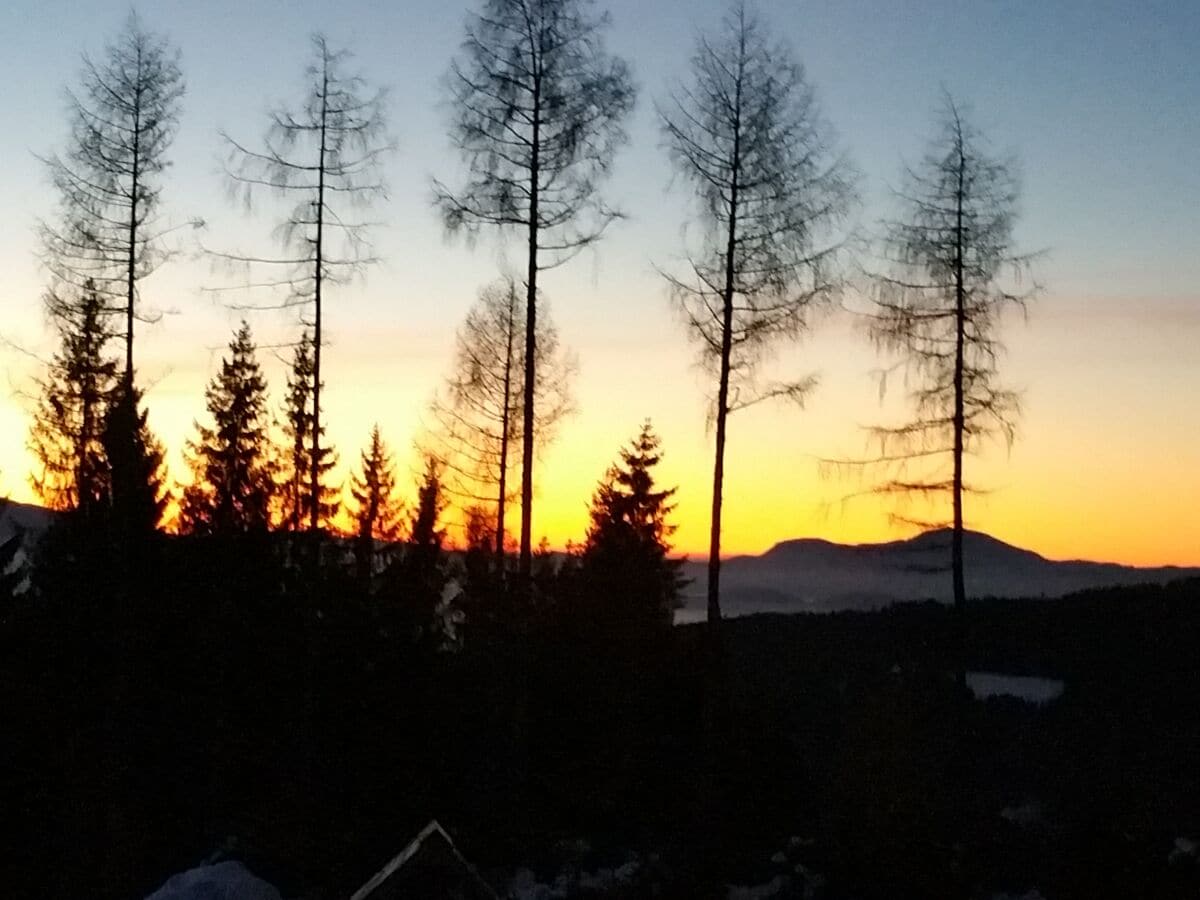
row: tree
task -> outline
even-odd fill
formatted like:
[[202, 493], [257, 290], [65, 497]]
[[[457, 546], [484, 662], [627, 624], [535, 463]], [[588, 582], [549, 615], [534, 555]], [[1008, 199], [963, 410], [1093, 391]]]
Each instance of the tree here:
[[102, 442], [105, 418], [117, 383], [117, 363], [106, 355], [106, 348], [112, 334], [107, 325], [102, 299], [91, 282], [69, 302], [56, 295], [47, 296], [47, 305], [60, 336], [60, 348], [51, 361], [47, 375], [38, 384], [41, 393], [33, 415], [28, 445], [38, 464], [30, 482], [42, 503], [52, 509], [63, 511], [80, 509], [93, 510], [108, 497], [110, 488], [109, 469]]
[[[268, 258], [221, 254], [225, 259], [251, 266], [274, 265], [285, 271], [256, 285], [287, 291], [281, 306], [312, 309], [311, 369], [312, 375], [308, 492], [312, 497], [321, 494], [323, 425], [321, 408], [324, 288], [341, 284], [376, 261], [366, 238], [370, 223], [355, 213], [388, 193], [379, 165], [392, 146], [386, 136], [383, 91], [368, 92], [363, 78], [343, 73], [349, 52], [331, 50], [322, 34], [312, 37], [314, 60], [306, 70], [307, 90], [299, 110], [279, 109], [271, 114], [271, 124], [259, 150], [252, 149], [223, 134], [232, 156], [226, 172], [248, 206], [255, 192], [264, 188], [296, 202], [279, 229], [288, 249], [286, 257]], [[321, 503], [312, 503], [307, 510], [309, 530], [318, 531], [322, 520]]]
[[[985, 439], [999, 435], [1011, 444], [1020, 398], [998, 384], [1001, 344], [996, 335], [1002, 312], [1008, 306], [1022, 307], [1037, 291], [1036, 283], [1021, 289], [1021, 275], [1029, 269], [1033, 256], [1014, 251], [1012, 234], [1019, 192], [1012, 165], [987, 154], [983, 138], [969, 123], [953, 99], [945, 97], [939, 132], [919, 166], [910, 170], [899, 196], [902, 215], [886, 224], [885, 254], [892, 271], [877, 276], [876, 310], [869, 322], [870, 332], [880, 349], [899, 353], [920, 381], [911, 396], [915, 417], [904, 425], [872, 429], [882, 448], [876, 463], [891, 467], [892, 476], [876, 489], [890, 495], [949, 496], [952, 508], [951, 564], [954, 602], [961, 621], [966, 601], [963, 556], [963, 496], [972, 489], [964, 480], [964, 455], [977, 451]], [[1016, 276], [1006, 285], [1005, 272]]]
[[457, 192], [435, 181], [435, 200], [448, 230], [473, 232], [492, 226], [522, 233], [527, 246], [522, 447], [520, 573], [526, 584], [531, 574], [533, 471], [536, 428], [538, 273], [562, 264], [598, 240], [618, 214], [602, 202], [598, 188], [625, 136], [622, 123], [632, 109], [635, 93], [626, 63], [608, 54], [603, 41], [609, 17], [595, 14], [588, 0], [483, 0], [482, 12], [470, 15], [459, 56], [452, 62], [448, 78], [453, 117], [450, 133], [469, 169], [466, 181]]
[[439, 610], [447, 578], [443, 549], [445, 534], [440, 521], [446, 505], [441, 482], [440, 465], [431, 457], [426, 457], [409, 528], [409, 536], [402, 554], [389, 573], [388, 583], [397, 600], [402, 624], [419, 642], [433, 650], [440, 635]]
[[[295, 348], [283, 410], [284, 415], [283, 430], [286, 441], [281, 465], [282, 477], [280, 493], [282, 521], [290, 531], [297, 532], [307, 527], [311, 530], [314, 520], [319, 528], [325, 527], [337, 515], [339, 490], [326, 483], [338, 460], [334, 450], [311, 436], [314, 429], [324, 434], [324, 425], [316, 425], [315, 408], [316, 384], [315, 347], [310, 335], [306, 330]], [[315, 482], [311, 479], [314, 471], [318, 474]], [[312, 456], [313, 448], [317, 449], [317, 457]]]
[[351, 495], [356, 505], [354, 516], [356, 524], [356, 558], [360, 576], [365, 582], [373, 574], [376, 541], [393, 542], [399, 537], [401, 505], [396, 495], [396, 479], [391, 454], [381, 435], [379, 427], [375, 425], [372, 430], [369, 447], [361, 453], [361, 474], [351, 476]]
[[149, 428], [147, 411], [141, 408], [141, 393], [135, 389], [131, 394], [121, 385], [107, 413], [102, 440], [111, 478], [111, 487], [108, 513], [111, 517], [111, 540], [124, 549], [127, 559], [133, 559], [144, 542], [157, 530], [168, 500], [168, 493], [165, 488], [164, 453], [161, 445]]
[[269, 454], [266, 383], [257, 359], [249, 325], [244, 320], [229, 345], [230, 355], [222, 360], [221, 371], [211, 381], [206, 391], [206, 405], [213, 422], [212, 427], [197, 425], [197, 438], [187, 443], [193, 482], [184, 489], [181, 513], [182, 524], [185, 531], [224, 535], [266, 530], [269, 526], [274, 483]]
[[440, 466], [436, 460], [430, 457], [425, 459], [425, 466], [421, 482], [418, 488], [417, 504], [411, 521], [409, 542], [410, 546], [428, 551], [440, 551], [445, 538], [445, 532], [440, 526], [441, 517], [445, 510], [446, 503], [442, 486]]
[[677, 90], [659, 116], [675, 170], [694, 189], [703, 236], [700, 248], [689, 256], [688, 274], [665, 276], [704, 360], [717, 379], [711, 419], [716, 428], [707, 597], [709, 622], [719, 621], [720, 536], [728, 414], [774, 397], [801, 401], [814, 382], [812, 378], [761, 385], [755, 375], [761, 361], [779, 342], [797, 339], [805, 330], [811, 308], [836, 296], [840, 288], [836, 260], [840, 245], [833, 234], [853, 199], [852, 174], [844, 160], [832, 154], [811, 86], [787, 46], [770, 41], [768, 27], [739, 6], [726, 16], [718, 34], [700, 39], [692, 63], [692, 84]]
[[161, 176], [169, 164], [166, 156], [176, 133], [184, 82], [179, 66], [179, 54], [164, 38], [146, 31], [136, 13], [131, 13], [119, 38], [107, 46], [100, 61], [84, 56], [80, 92], [68, 92], [71, 128], [66, 156], [53, 155], [45, 160], [58, 193], [61, 222], [56, 226], [41, 224], [45, 261], [61, 295], [73, 289], [95, 292], [103, 301], [107, 312], [123, 316], [126, 347], [124, 381], [127, 394], [134, 389], [134, 323], [139, 317], [139, 283], [172, 255], [163, 240], [173, 228], [161, 219]]
[[[447, 381], [445, 397], [435, 399], [432, 412], [437, 422], [434, 452], [446, 476], [446, 490], [477, 513], [484, 509], [494, 509], [492, 528], [497, 566], [503, 568], [506, 510], [512, 494], [508, 475], [521, 460], [524, 384], [524, 300], [511, 277], [486, 286], [458, 330], [453, 370]], [[571, 411], [569, 392], [575, 362], [559, 348], [559, 337], [545, 307], [537, 323], [535, 379], [535, 449], [541, 450], [553, 437], [556, 424]]]
[[584, 593], [590, 598], [591, 613], [607, 631], [643, 630], [671, 626], [682, 582], [680, 572], [683, 561], [667, 557], [671, 549], [669, 539], [676, 529], [667, 519], [675, 507], [671, 501], [676, 489], [656, 489], [653, 471], [661, 460], [660, 441], [648, 419], [630, 445], [620, 451], [620, 461], [610, 468], [593, 495], [589, 514], [590, 522], [585, 543], [580, 551], [579, 575]]

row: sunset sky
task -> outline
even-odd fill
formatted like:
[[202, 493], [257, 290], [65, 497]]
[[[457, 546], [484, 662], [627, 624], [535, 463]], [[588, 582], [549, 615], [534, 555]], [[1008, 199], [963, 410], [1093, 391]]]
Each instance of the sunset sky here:
[[[968, 503], [968, 525], [1055, 558], [1080, 557], [1140, 564], [1200, 564], [1200, 4], [1153, 0], [826, 0], [762, 0], [757, 7], [803, 61], [840, 146], [863, 174], [858, 222], [867, 233], [891, 210], [890, 190], [930, 137], [942, 87], [968, 103], [997, 151], [1017, 154], [1024, 184], [1018, 246], [1047, 252], [1035, 271], [1046, 289], [1024, 318], [1005, 322], [1005, 380], [1023, 393], [1024, 413], [1015, 445], [990, 448], [967, 472], [991, 492]], [[432, 393], [447, 373], [456, 329], [480, 287], [497, 277], [511, 248], [486, 237], [475, 246], [447, 240], [429, 201], [431, 176], [458, 183], [459, 162], [448, 142], [440, 79], [459, 43], [466, 7], [453, 2], [155, 0], [140, 7], [146, 26], [179, 45], [188, 91], [163, 195], [168, 218], [205, 218], [208, 246], [271, 249], [272, 206], [250, 217], [228, 199], [219, 169], [219, 128], [252, 144], [262, 135], [268, 107], [298, 98], [313, 30], [356, 52], [352, 68], [391, 90], [388, 109], [399, 150], [386, 166], [392, 192], [372, 242], [384, 260], [360, 283], [337, 289], [328, 299], [327, 412], [330, 435], [348, 469], [377, 421], [407, 474], [417, 468], [411, 449]], [[577, 412], [539, 464], [534, 533], [558, 547], [583, 535], [591, 490], [621, 446], [649, 416], [664, 439], [663, 481], [678, 485], [677, 547], [698, 556], [706, 549], [712, 461], [705, 424], [707, 383], [655, 267], [678, 260], [689, 203], [662, 150], [652, 102], [685, 74], [696, 30], [717, 24], [725, 5], [711, 0], [613, 0], [609, 49], [629, 59], [641, 92], [607, 197], [629, 214], [596, 249], [544, 278], [561, 339], [578, 355]], [[0, 131], [0, 368], [0, 491], [28, 501], [26, 438], [31, 379], [54, 347], [39, 301], [47, 280], [37, 258], [36, 219], [53, 215], [54, 194], [36, 157], [63, 148], [68, 124], [63, 89], [77, 83], [81, 51], [97, 54], [124, 23], [127, 2], [8, 0], [0, 10], [3, 127]], [[732, 417], [728, 452], [724, 548], [730, 553], [760, 552], [781, 539], [812, 536], [870, 542], [903, 535], [874, 498], [842, 501], [865, 484], [821, 469], [817, 459], [865, 453], [864, 426], [902, 416], [904, 384], [898, 375], [881, 402], [876, 371], [893, 361], [878, 357], [847, 312], [817, 318], [806, 340], [775, 360], [781, 372], [819, 374], [820, 386], [805, 409], [763, 406]], [[184, 238], [182, 255], [142, 285], [145, 304], [166, 314], [144, 330], [136, 349], [153, 427], [170, 449], [171, 475], [186, 477], [179, 452], [203, 406], [203, 391], [239, 318], [200, 288], [232, 283]], [[268, 311], [250, 319], [260, 346], [295, 339], [295, 317]], [[283, 365], [262, 349], [276, 403], [283, 385]]]

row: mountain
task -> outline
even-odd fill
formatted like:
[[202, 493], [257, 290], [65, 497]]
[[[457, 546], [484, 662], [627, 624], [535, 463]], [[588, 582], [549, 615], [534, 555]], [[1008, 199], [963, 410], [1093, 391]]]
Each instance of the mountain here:
[[26, 533], [27, 538], [38, 536], [48, 528], [57, 514], [40, 506], [8, 500], [0, 500], [0, 542], [7, 540], [16, 529]]
[[[910, 539], [873, 544], [844, 545], [818, 539], [800, 539], [781, 542], [759, 556], [737, 556], [723, 561], [721, 573], [722, 614], [739, 616], [762, 612], [822, 612], [852, 609], [874, 609], [896, 602], [931, 599], [949, 603], [953, 596], [949, 571], [951, 530], [928, 531]], [[964, 533], [964, 556], [967, 593], [971, 597], [1054, 597], [1089, 588], [1167, 581], [1200, 574], [1200, 568], [1143, 568], [1081, 560], [1055, 561], [979, 532]], [[684, 591], [685, 607], [677, 612], [676, 622], [698, 621], [705, 616], [706, 564], [690, 559], [683, 572], [692, 581]]]

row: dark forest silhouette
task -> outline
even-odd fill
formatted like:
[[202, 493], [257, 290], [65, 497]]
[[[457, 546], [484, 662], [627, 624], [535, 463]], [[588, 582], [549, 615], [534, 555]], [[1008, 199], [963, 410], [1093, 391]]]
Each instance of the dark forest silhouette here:
[[[1000, 384], [1000, 310], [1033, 298], [1037, 284], [1011, 279], [1032, 261], [1013, 249], [1018, 191], [1012, 162], [992, 156], [957, 102], [947, 98], [930, 151], [897, 192], [897, 212], [875, 237], [850, 233], [859, 175], [839, 148], [804, 69], [764, 19], [740, 4], [696, 40], [689, 74], [656, 107], [665, 150], [694, 206], [695, 241], [663, 279], [712, 382], [713, 475], [704, 626], [673, 625], [685, 579], [673, 546], [676, 486], [658, 480], [666, 447], [647, 419], [597, 478], [584, 533], [562, 553], [534, 545], [535, 463], [571, 413], [574, 356], [559, 342], [538, 277], [595, 244], [623, 215], [602, 199], [637, 94], [631, 66], [606, 48], [609, 15], [585, 0], [480, 0], [445, 79], [449, 133], [461, 156], [460, 171], [432, 184], [432, 203], [449, 235], [496, 229], [519, 240], [526, 271], [484, 287], [458, 333], [453, 362], [410, 474], [376, 424], [342, 485], [328, 431], [322, 352], [339, 293], [377, 261], [368, 232], [387, 202], [388, 96], [351, 71], [351, 55], [315, 35], [298, 105], [272, 111], [260, 142], [224, 137], [227, 183], [249, 209], [264, 193], [285, 202], [276, 253], [207, 248], [210, 257], [245, 278], [209, 290], [243, 292], [238, 312], [283, 308], [296, 317], [287, 377], [272, 395], [248, 319], [239, 323], [208, 384], [180, 474], [167, 472], [135, 368], [135, 322], [154, 318], [144, 279], [175, 256], [167, 174], [184, 95], [183, 63], [169, 41], [132, 16], [70, 92], [68, 145], [45, 158], [56, 206], [39, 228], [48, 282], [42, 301], [57, 350], [37, 380], [29, 433], [33, 489], [54, 517], [42, 532], [16, 530], [0, 544], [0, 791], [15, 831], [0, 880], [11, 896], [139, 897], [222, 846], [294, 897], [346, 897], [428, 821], [438, 819], [499, 890], [523, 866], [547, 883], [560, 873], [573, 897], [603, 895], [581, 872], [623, 872], [607, 896], [726, 896], [728, 884], [772, 884], [775, 897], [984, 896], [1039, 887], [1050, 897], [1193, 896], [1200, 886], [1200, 785], [1191, 773], [1200, 741], [1193, 653], [1200, 637], [1200, 582], [1086, 592], [1057, 601], [968, 598], [964, 572], [965, 460], [990, 435], [1013, 440], [1019, 398]], [[909, 422], [873, 430], [880, 454], [840, 463], [884, 472], [878, 493], [949, 497], [951, 534], [944, 557], [954, 605], [901, 603], [881, 611], [723, 621], [720, 588], [723, 493], [727, 461], [728, 416], [757, 402], [806, 399], [815, 377], [763, 378], [772, 352], [803, 337], [854, 286], [852, 251], [870, 245], [882, 256], [865, 330], [916, 375]], [[966, 674], [977, 669], [1062, 679], [1066, 691], [1050, 708], [972, 696]], [[516, 541], [506, 512], [520, 502]]]

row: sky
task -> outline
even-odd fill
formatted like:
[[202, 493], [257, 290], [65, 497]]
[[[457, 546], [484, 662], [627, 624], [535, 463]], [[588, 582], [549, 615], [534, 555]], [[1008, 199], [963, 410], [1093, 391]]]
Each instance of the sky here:
[[[1093, 558], [1136, 564], [1200, 564], [1200, 291], [1200, 4], [1141, 0], [826, 0], [760, 0], [756, 8], [804, 65], [839, 146], [862, 174], [856, 224], [868, 235], [893, 209], [891, 192], [932, 135], [942, 89], [965, 101], [996, 152], [1016, 155], [1023, 188], [1015, 239], [1021, 249], [1044, 251], [1035, 272], [1044, 289], [1027, 314], [1003, 321], [1005, 383], [1020, 391], [1024, 410], [1014, 445], [995, 444], [968, 462], [967, 477], [987, 491], [967, 501], [967, 525], [1054, 558]], [[205, 219], [204, 232], [180, 238], [180, 256], [143, 283], [142, 298], [164, 316], [139, 334], [137, 351], [153, 428], [168, 446], [171, 476], [187, 479], [180, 452], [203, 408], [203, 392], [240, 317], [204, 289], [232, 283], [198, 246], [271, 250], [271, 206], [250, 215], [229, 199], [220, 171], [220, 129], [251, 144], [261, 136], [268, 108], [298, 98], [313, 31], [354, 52], [353, 69], [389, 91], [388, 114], [398, 150], [385, 165], [390, 191], [372, 240], [382, 263], [327, 298], [326, 411], [344, 477], [377, 421], [407, 476], [419, 468], [412, 447], [451, 362], [455, 330], [481, 288], [518, 259], [516, 246], [487, 236], [473, 246], [446, 237], [430, 202], [430, 178], [456, 183], [462, 172], [448, 137], [442, 78], [460, 40], [467, 6], [449, 2], [157, 0], [139, 7], [144, 23], [179, 46], [188, 89], [162, 197], [169, 220]], [[583, 537], [590, 494], [621, 447], [649, 417], [664, 441], [661, 480], [678, 486], [675, 545], [696, 557], [707, 551], [713, 438], [705, 423], [709, 385], [656, 268], [678, 262], [691, 204], [663, 151], [653, 105], [683, 78], [698, 30], [715, 27], [726, 7], [712, 0], [612, 0], [609, 48], [632, 64], [640, 96], [605, 196], [628, 214], [595, 249], [545, 276], [544, 286], [562, 341], [577, 355], [576, 412], [538, 462], [534, 532], [556, 547]], [[904, 383], [895, 375], [881, 399], [878, 372], [896, 361], [876, 354], [852, 313], [816, 317], [803, 341], [780, 352], [773, 364], [780, 374], [817, 374], [820, 385], [805, 407], [757, 406], [730, 419], [723, 551], [754, 554], [795, 536], [863, 543], [905, 535], [880, 499], [862, 495], [870, 483], [819, 462], [868, 452], [864, 427], [904, 417]], [[36, 222], [53, 215], [54, 196], [38, 157], [64, 147], [67, 125], [64, 90], [78, 81], [81, 52], [100, 53], [131, 7], [106, 0], [8, 0], [0, 10], [2, 32], [0, 178], [0, 493], [31, 500], [25, 446], [32, 379], [55, 347], [39, 302], [48, 279], [37, 257]], [[294, 315], [261, 311], [250, 319], [277, 399], [286, 373], [270, 347], [296, 338]]]

